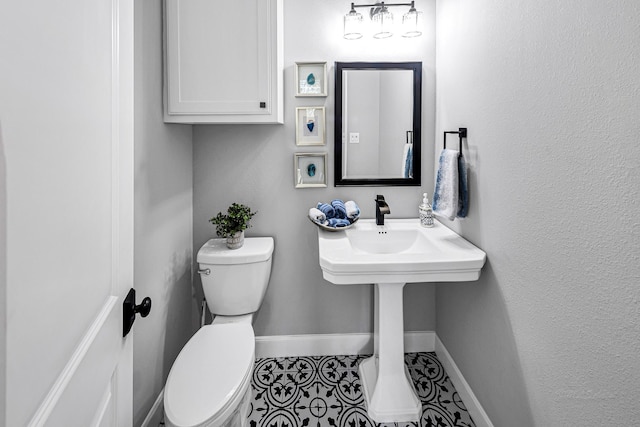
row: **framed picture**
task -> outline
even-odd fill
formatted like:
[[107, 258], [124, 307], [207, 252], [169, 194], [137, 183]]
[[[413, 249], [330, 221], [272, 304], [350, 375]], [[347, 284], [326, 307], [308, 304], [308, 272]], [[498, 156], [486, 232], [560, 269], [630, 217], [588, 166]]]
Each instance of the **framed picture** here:
[[296, 97], [327, 97], [327, 66], [326, 62], [296, 62], [295, 71]]
[[325, 111], [324, 107], [296, 107], [296, 145], [300, 146], [325, 145]]
[[327, 187], [327, 153], [294, 153], [294, 170], [295, 188], [323, 187]]

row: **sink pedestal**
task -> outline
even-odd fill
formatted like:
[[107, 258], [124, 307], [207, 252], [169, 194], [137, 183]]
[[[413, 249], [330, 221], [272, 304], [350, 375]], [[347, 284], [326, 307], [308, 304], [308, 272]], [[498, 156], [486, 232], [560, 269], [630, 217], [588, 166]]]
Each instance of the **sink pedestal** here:
[[416, 393], [404, 362], [403, 289], [405, 283], [377, 283], [375, 287], [374, 346], [374, 355], [362, 362], [359, 367], [360, 378], [362, 383], [369, 417], [377, 423], [398, 422], [404, 421], [411, 422], [419, 421], [421, 410], [421, 403]]

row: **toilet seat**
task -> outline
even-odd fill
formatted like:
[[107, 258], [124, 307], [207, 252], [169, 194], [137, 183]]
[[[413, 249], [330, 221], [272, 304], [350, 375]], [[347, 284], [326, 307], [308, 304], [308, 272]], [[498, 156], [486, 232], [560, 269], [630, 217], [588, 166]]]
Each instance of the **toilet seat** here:
[[179, 354], [171, 369], [164, 389], [164, 408], [168, 424], [182, 427], [209, 426], [221, 424], [236, 407], [245, 394], [249, 387], [254, 362], [255, 338], [251, 324], [236, 324], [230, 323], [204, 326], [192, 337]]

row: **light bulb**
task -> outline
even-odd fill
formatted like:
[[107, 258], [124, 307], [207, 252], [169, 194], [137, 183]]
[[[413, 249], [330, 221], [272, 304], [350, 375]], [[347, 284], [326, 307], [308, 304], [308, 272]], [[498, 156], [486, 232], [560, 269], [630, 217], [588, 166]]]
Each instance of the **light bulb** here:
[[383, 6], [380, 10], [373, 15], [372, 20], [373, 20], [375, 29], [374, 38], [387, 38], [393, 35], [392, 28], [393, 30], [393, 14], [389, 12], [387, 7]]
[[403, 15], [402, 23], [403, 33], [403, 37], [416, 37], [422, 34], [421, 30], [422, 22], [422, 12], [416, 11], [416, 9], [412, 7], [408, 12]]
[[344, 16], [344, 39], [354, 40], [362, 37], [362, 23], [363, 19], [361, 14], [352, 9], [349, 13]]

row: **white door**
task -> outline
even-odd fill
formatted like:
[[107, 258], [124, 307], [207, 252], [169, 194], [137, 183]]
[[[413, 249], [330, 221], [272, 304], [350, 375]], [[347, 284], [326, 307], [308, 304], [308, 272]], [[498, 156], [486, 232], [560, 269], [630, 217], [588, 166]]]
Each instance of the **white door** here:
[[126, 0], [4, 1], [0, 18], [0, 160], [5, 159], [0, 171], [0, 228], [7, 234], [0, 246], [3, 313], [2, 344], [5, 377], [1, 376], [5, 403], [0, 426], [130, 426], [132, 422], [132, 337], [122, 338], [122, 302], [133, 280], [133, 2]]

